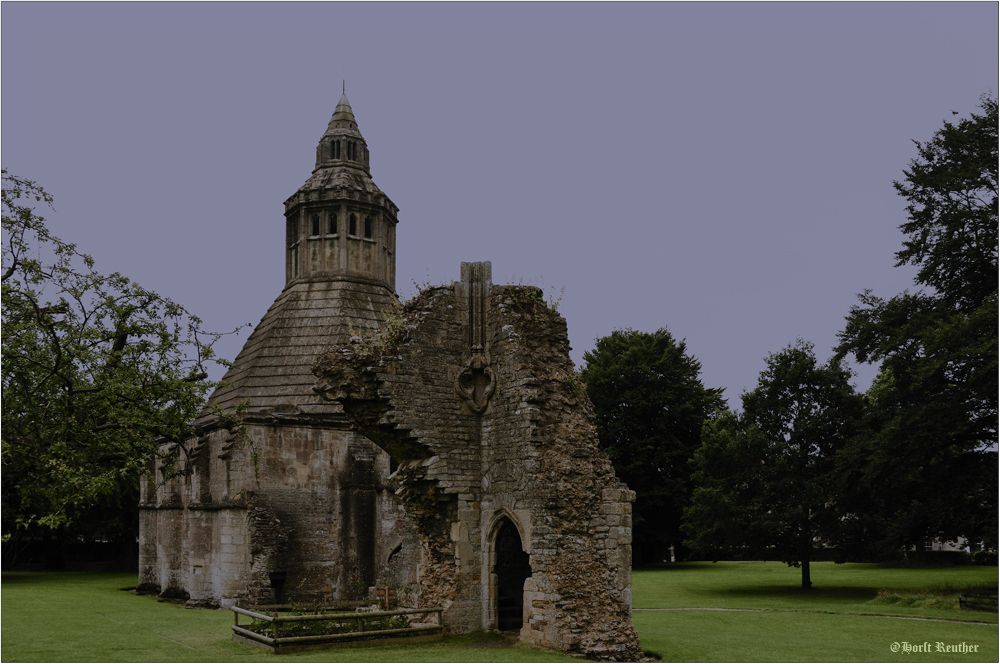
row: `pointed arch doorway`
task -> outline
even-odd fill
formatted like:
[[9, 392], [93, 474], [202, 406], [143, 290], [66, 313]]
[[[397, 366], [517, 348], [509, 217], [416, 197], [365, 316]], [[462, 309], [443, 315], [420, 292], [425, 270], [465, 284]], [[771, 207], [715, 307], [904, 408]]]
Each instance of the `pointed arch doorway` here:
[[498, 630], [504, 631], [521, 629], [524, 621], [524, 600], [523, 591], [525, 580], [532, 575], [529, 554], [525, 552], [518, 527], [506, 516], [502, 516], [493, 528], [492, 549], [492, 579], [490, 597]]

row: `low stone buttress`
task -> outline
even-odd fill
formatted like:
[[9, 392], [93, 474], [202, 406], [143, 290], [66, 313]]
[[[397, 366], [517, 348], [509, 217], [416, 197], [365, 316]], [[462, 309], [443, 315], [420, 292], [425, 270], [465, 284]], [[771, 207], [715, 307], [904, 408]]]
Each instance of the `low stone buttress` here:
[[316, 368], [321, 394], [340, 403], [355, 429], [399, 461], [399, 468], [388, 480], [420, 539], [414, 598], [418, 606], [443, 605], [445, 627], [454, 632], [519, 628], [522, 642], [606, 660], [635, 660], [643, 656], [631, 618], [631, 505], [635, 494], [617, 479], [609, 459], [599, 450], [591, 405], [570, 359], [565, 320], [545, 303], [538, 288], [491, 285], [490, 263], [462, 263], [462, 282], [425, 291], [388, 319], [379, 334], [355, 339], [326, 353]]

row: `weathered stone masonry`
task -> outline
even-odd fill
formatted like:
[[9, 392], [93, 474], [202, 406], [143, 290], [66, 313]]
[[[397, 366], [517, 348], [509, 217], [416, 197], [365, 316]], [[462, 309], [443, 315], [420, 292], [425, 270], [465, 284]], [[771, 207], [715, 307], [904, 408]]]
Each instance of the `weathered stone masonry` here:
[[[608, 458], [598, 450], [591, 405], [569, 359], [565, 321], [543, 302], [540, 289], [491, 285], [488, 263], [462, 265], [463, 281], [423, 292], [403, 310], [405, 332], [377, 357], [366, 342], [348, 344], [327, 353], [316, 370], [324, 395], [339, 402], [356, 429], [401, 462], [391, 481], [421, 539], [416, 598], [420, 606], [444, 605], [444, 624], [458, 632], [497, 628], [503, 622], [504, 594], [519, 593], [522, 641], [603, 659], [634, 660], [642, 655], [631, 619], [631, 503], [635, 496], [616, 478]], [[519, 540], [530, 566], [517, 578], [509, 542]]]
[[[260, 321], [209, 402], [210, 407], [195, 423], [196, 437], [162, 450], [167, 454], [144, 479], [140, 513], [140, 586], [147, 591], [188, 598], [191, 605], [267, 604], [317, 596], [345, 599], [363, 592], [378, 580], [406, 585], [411, 582], [416, 542], [400, 505], [386, 485], [390, 457], [351, 428], [338, 405], [325, 402], [313, 390], [316, 381], [311, 371], [319, 355], [331, 344], [342, 343], [355, 333], [378, 329], [395, 297], [395, 231], [398, 209], [370, 178], [368, 149], [345, 95], [340, 101], [317, 147], [315, 169], [300, 189], [285, 201], [285, 238], [276, 255], [284, 257], [286, 286]], [[236, 412], [248, 436], [227, 428]]]
[[611, 660], [631, 660], [642, 656], [630, 616], [631, 494], [615, 477], [609, 460], [598, 450], [590, 404], [571, 364], [564, 320], [546, 306], [538, 289], [492, 286], [489, 263], [463, 264], [461, 282], [424, 292], [397, 315], [395, 311], [395, 231], [398, 209], [370, 178], [368, 149], [345, 95], [316, 147], [316, 166], [304, 185], [285, 201], [285, 287], [254, 330], [186, 442], [163, 446], [163, 455], [143, 480], [140, 513], [140, 588], [201, 606], [257, 605], [312, 598], [350, 599], [374, 587], [396, 587], [406, 605], [445, 606], [444, 623], [449, 630], [518, 629], [525, 642]]

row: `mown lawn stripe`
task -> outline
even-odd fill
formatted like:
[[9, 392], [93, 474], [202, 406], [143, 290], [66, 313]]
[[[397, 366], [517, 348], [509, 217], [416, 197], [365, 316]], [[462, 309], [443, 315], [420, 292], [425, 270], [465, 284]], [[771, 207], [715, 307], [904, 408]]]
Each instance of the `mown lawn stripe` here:
[[652, 611], [713, 611], [736, 612], [778, 612], [801, 613], [812, 613], [836, 615], [848, 615], [875, 618], [886, 618], [934, 622], [948, 622], [977, 625], [996, 626], [996, 623], [953, 619], [928, 618], [882, 614], [863, 614], [820, 610], [798, 609], [753, 609], [709, 607], [677, 607], [673, 608], [633, 608], [633, 612]]

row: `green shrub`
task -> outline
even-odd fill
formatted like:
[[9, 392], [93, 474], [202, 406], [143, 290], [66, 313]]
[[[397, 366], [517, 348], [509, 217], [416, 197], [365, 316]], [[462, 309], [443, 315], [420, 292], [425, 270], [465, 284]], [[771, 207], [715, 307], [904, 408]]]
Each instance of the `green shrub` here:
[[997, 552], [993, 551], [976, 551], [972, 556], [972, 562], [974, 565], [985, 566], [998, 566], [998, 559]]

